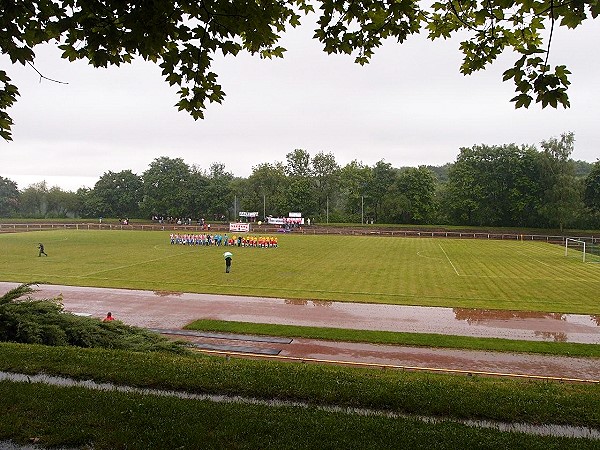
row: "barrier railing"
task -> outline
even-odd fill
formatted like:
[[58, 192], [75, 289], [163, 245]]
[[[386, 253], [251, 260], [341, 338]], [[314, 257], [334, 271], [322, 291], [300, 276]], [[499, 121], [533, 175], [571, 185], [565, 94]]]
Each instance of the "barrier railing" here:
[[[594, 243], [600, 243], [600, 236], [568, 236], [533, 234], [450, 231], [398, 230], [384, 230], [318, 227], [302, 227], [293, 229], [293, 234], [329, 234], [367, 236], [410, 237], [437, 237], [467, 239], [542, 241], [556, 243], [564, 243], [566, 238], [573, 238], [585, 240]], [[66, 229], [83, 230], [125, 230], [195, 232], [208, 232], [202, 225], [152, 224], [126, 224], [74, 223], [17, 223], [15, 224], [0, 224], [0, 232], [20, 232], [46, 230], [62, 230]], [[254, 225], [252, 233], [277, 233], [280, 229], [264, 225], [260, 226]], [[210, 232], [229, 231], [228, 224], [211, 224]]]

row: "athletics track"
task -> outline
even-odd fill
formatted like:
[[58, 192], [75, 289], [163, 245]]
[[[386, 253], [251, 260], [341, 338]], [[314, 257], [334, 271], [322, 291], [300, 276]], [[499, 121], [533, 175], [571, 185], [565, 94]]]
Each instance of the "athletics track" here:
[[[208, 319], [311, 326], [503, 338], [520, 340], [559, 341], [600, 344], [600, 321], [597, 316], [419, 307], [245, 297], [67, 286], [41, 285], [33, 297], [40, 298], [62, 297], [65, 311], [102, 319], [110, 310], [116, 318], [128, 324], [153, 329], [190, 341], [202, 351], [211, 353], [316, 362], [460, 373], [557, 379], [600, 383], [600, 364], [598, 359], [539, 355], [338, 342], [301, 339], [262, 338], [211, 333], [185, 333], [181, 328], [196, 319]], [[1, 294], [14, 287], [17, 283], [0, 282]]]

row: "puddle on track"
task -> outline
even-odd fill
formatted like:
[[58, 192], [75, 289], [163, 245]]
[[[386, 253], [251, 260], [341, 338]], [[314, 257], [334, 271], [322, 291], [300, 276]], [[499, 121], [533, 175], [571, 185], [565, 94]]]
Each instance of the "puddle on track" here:
[[[186, 293], [163, 291], [150, 291], [68, 286], [40, 285], [34, 297], [43, 298], [61, 296], [65, 310], [78, 314], [85, 314], [100, 318], [105, 317], [107, 311], [111, 311], [116, 318], [128, 324], [149, 328], [181, 328], [195, 319], [208, 319], [275, 324], [434, 334], [538, 341], [600, 344], [600, 315], [589, 315], [454, 308], [411, 306], [271, 298]], [[18, 283], [0, 282], [0, 292], [14, 288]]]

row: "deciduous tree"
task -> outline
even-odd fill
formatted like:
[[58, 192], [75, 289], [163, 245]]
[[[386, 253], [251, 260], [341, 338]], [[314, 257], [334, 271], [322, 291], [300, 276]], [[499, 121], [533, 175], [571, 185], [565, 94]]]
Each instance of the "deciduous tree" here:
[[585, 206], [598, 215], [600, 215], [600, 160], [593, 165], [592, 170], [585, 179], [584, 202]]
[[159, 157], [152, 162], [142, 176], [143, 182], [143, 191], [144, 195], [141, 207], [142, 213], [148, 216], [155, 214], [165, 214], [174, 217], [182, 217], [190, 213], [187, 204], [190, 174], [190, 167], [180, 158]]
[[135, 174], [130, 170], [124, 170], [117, 173], [110, 171], [104, 173], [96, 183], [94, 187], [94, 195], [99, 199], [102, 210], [98, 213], [102, 216], [119, 218], [124, 217], [139, 217], [139, 205], [143, 198], [143, 183], [141, 177]]
[[0, 217], [7, 217], [12, 215], [16, 213], [18, 208], [19, 200], [19, 192], [17, 186], [15, 182], [7, 178], [0, 176]]
[[221, 163], [213, 163], [210, 167], [208, 175], [208, 181], [205, 193], [208, 207], [208, 214], [220, 218], [227, 217], [229, 209], [233, 209], [234, 196], [230, 184], [234, 178], [232, 173], [225, 171], [225, 166]]
[[75, 192], [65, 191], [58, 186], [54, 186], [47, 192], [47, 207], [48, 209], [47, 216], [52, 217], [64, 218], [67, 217], [74, 217], [79, 208], [79, 200], [77, 195]]
[[365, 165], [361, 162], [353, 160], [341, 169], [340, 174], [341, 200], [340, 208], [343, 214], [341, 218], [344, 221], [362, 222], [368, 216], [369, 210], [369, 199], [366, 200], [366, 206], [364, 197], [367, 187], [372, 175], [370, 167]]
[[311, 161], [310, 154], [306, 150], [300, 149], [295, 149], [295, 150], [286, 154], [286, 160], [287, 162], [285, 168], [287, 175], [291, 177], [308, 177], [312, 174]]
[[573, 132], [561, 134], [560, 139], [552, 138], [541, 143], [542, 153], [543, 182], [544, 186], [544, 202], [541, 210], [549, 226], [558, 226], [561, 230], [575, 220], [577, 212], [581, 210], [582, 199], [579, 185], [575, 177], [575, 166], [570, 157], [574, 149], [575, 138]]
[[46, 217], [48, 210], [48, 189], [46, 181], [36, 183], [32, 184], [22, 191], [20, 196], [21, 204], [21, 214], [27, 217]]
[[246, 200], [253, 210], [259, 212], [261, 216], [266, 215], [271, 215], [277, 217], [282, 216], [288, 213], [285, 195], [288, 189], [289, 181], [286, 175], [284, 165], [280, 162], [272, 164], [266, 163], [260, 164], [252, 168], [252, 172], [248, 179], [248, 191], [245, 195]]
[[300, 149], [296, 149], [286, 155], [287, 165], [286, 163], [285, 170], [289, 180], [285, 196], [286, 200], [286, 209], [290, 212], [301, 212], [305, 216], [314, 215], [316, 202], [314, 198], [311, 159], [310, 155], [306, 150]]
[[507, 226], [534, 226], [539, 223], [540, 209], [544, 194], [541, 177], [541, 158], [535, 147], [510, 145], [494, 146], [481, 145], [462, 149], [455, 163], [449, 172], [449, 179], [446, 189], [446, 208], [453, 223], [470, 225]]
[[371, 176], [367, 185], [365, 193], [369, 199], [369, 203], [372, 209], [373, 218], [375, 221], [379, 221], [379, 216], [381, 211], [381, 207], [384, 201], [389, 189], [396, 177], [396, 173], [391, 164], [380, 159], [371, 169]]
[[336, 198], [339, 192], [339, 178], [340, 167], [336, 161], [335, 156], [331, 153], [318, 152], [312, 159], [312, 165], [313, 175], [316, 193], [316, 212], [322, 217], [326, 217], [329, 203], [336, 204]]
[[433, 217], [435, 206], [436, 179], [434, 174], [423, 165], [418, 168], [408, 168], [399, 173], [395, 182], [393, 189], [396, 205], [402, 208], [393, 210], [390, 206], [388, 213], [394, 211], [396, 217], [394, 222], [417, 224], [426, 224]]

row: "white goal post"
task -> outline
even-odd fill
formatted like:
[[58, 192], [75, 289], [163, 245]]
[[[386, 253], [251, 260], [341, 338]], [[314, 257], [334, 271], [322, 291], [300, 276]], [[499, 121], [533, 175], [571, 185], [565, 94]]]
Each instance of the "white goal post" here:
[[569, 256], [569, 249], [572, 255], [575, 251], [577, 256], [581, 255], [582, 261], [585, 262], [586, 254], [586, 242], [582, 240], [570, 238], [565, 238], [565, 256]]
[[586, 239], [588, 238], [565, 238], [565, 256], [574, 257], [578, 259], [580, 258], [584, 262], [600, 263], [600, 243], [594, 238]]

